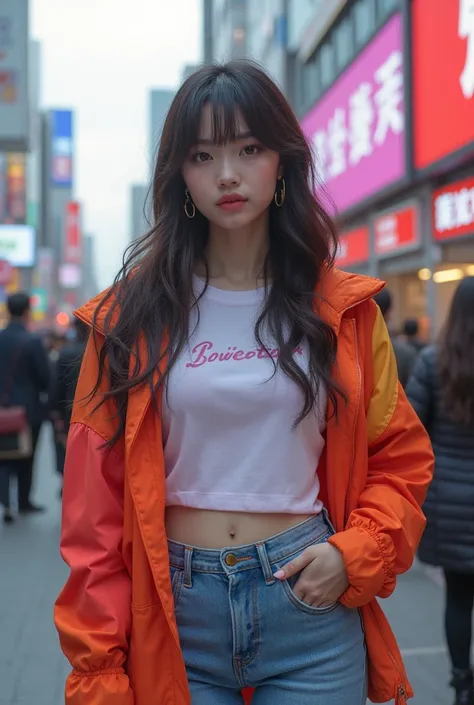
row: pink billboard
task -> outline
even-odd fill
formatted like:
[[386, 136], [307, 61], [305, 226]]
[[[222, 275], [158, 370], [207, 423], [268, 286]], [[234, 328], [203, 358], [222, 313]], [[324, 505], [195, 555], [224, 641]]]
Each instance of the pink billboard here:
[[405, 175], [405, 129], [403, 63], [403, 31], [401, 15], [396, 14], [386, 25], [322, 98], [302, 120], [302, 126], [315, 151], [318, 175], [330, 200], [339, 212], [346, 210], [400, 179]]

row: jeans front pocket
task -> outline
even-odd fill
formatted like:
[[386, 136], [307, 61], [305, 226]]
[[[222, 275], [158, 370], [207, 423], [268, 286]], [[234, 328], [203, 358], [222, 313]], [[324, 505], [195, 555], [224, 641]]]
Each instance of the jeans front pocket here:
[[334, 611], [341, 606], [339, 602], [335, 602], [323, 607], [315, 607], [304, 602], [297, 597], [293, 590], [294, 586], [302, 573], [298, 573], [290, 578], [282, 581], [282, 584], [286, 594], [292, 604], [298, 609], [308, 614], [319, 615], [323, 615]]
[[[301, 574], [301, 572], [285, 580], [281, 581], [282, 586], [291, 604], [299, 610], [308, 614], [317, 615], [322, 615], [330, 613], [341, 607], [340, 603], [337, 601], [323, 607], [315, 607], [304, 602], [297, 597], [293, 590], [294, 587]], [[328, 531], [312, 544], [310, 545], [316, 545], [327, 542], [334, 532], [329, 526]], [[284, 567], [282, 566], [291, 559], [290, 558], [277, 566], [279, 568]], [[302, 553], [302, 550], [300, 552], [291, 557], [294, 558]]]
[[173, 566], [170, 566], [171, 581], [173, 598], [174, 600], [175, 609], [177, 607], [181, 593], [184, 577], [184, 570], [180, 569]]

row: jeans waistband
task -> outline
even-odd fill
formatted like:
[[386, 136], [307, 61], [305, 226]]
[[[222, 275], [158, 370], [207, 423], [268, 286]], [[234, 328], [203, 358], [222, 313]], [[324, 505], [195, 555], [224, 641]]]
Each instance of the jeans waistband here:
[[251, 544], [219, 549], [205, 549], [168, 540], [168, 545], [170, 565], [187, 573], [193, 572], [231, 574], [261, 567], [263, 562], [266, 566], [287, 560], [293, 555], [300, 552], [310, 545], [319, 542], [324, 535], [335, 533], [327, 514], [324, 508], [321, 513], [313, 516], [301, 523], [266, 540]]

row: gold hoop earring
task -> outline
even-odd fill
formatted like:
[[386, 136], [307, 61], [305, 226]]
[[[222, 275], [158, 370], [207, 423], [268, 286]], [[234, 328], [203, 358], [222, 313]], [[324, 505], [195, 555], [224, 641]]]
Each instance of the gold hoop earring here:
[[[193, 219], [195, 217], [196, 213], [196, 208], [194, 204], [188, 191], [187, 189], [185, 192], [185, 196], [184, 211], [186, 215], [189, 219]], [[191, 212], [188, 211], [188, 208], [192, 208]]]
[[278, 181], [282, 183], [279, 191], [278, 187], [274, 195], [274, 200], [277, 207], [281, 208], [285, 200], [286, 194], [286, 185], [284, 177], [279, 177]]

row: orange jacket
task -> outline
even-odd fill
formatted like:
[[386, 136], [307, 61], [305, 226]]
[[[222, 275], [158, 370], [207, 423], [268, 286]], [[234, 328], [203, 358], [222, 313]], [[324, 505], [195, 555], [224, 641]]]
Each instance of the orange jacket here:
[[[66, 705], [190, 705], [190, 698], [173, 608], [165, 527], [165, 473], [160, 420], [152, 405], [147, 385], [130, 394], [125, 437], [109, 452], [100, 447], [114, 429], [113, 409], [104, 405], [93, 414], [94, 401], [80, 401], [89, 394], [97, 374], [97, 352], [91, 336], [84, 359], [74, 407], [66, 460], [61, 550], [71, 574], [55, 605], [55, 620], [63, 650], [74, 668], [66, 683]], [[340, 601], [350, 608], [361, 607], [365, 630], [369, 665], [369, 696], [375, 703], [396, 699], [400, 704], [412, 695], [396, 640], [375, 597], [388, 597], [396, 586], [396, 576], [410, 568], [425, 522], [420, 508], [432, 475], [433, 459], [429, 439], [398, 383], [396, 365], [385, 324], [371, 297], [383, 287], [382, 282], [330, 269], [322, 280], [319, 313], [337, 331], [338, 347], [334, 376], [347, 393], [348, 403], [340, 407], [339, 419], [328, 421], [326, 449], [318, 468], [322, 497], [337, 531], [330, 540], [344, 555], [350, 586]], [[77, 311], [78, 317], [90, 325], [98, 298]], [[101, 321], [97, 323], [99, 345]]]

